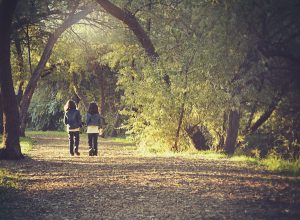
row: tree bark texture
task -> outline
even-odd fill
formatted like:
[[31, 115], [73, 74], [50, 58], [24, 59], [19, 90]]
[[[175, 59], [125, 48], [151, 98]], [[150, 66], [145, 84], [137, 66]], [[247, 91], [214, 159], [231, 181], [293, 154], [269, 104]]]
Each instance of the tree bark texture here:
[[19, 115], [17, 103], [17, 99], [15, 94], [14, 89], [11, 70], [10, 59], [10, 36], [11, 26], [13, 14], [17, 4], [18, 0], [2, 0], [0, 4], [0, 77], [1, 93], [3, 112], [3, 147], [0, 151], [0, 159], [22, 159], [23, 157], [20, 146], [19, 137]]
[[89, 14], [89, 13], [93, 10], [89, 8], [87, 9], [79, 12], [75, 14], [70, 15], [63, 23], [60, 27], [56, 29], [52, 35], [49, 38], [43, 52], [40, 60], [31, 77], [25, 90], [24, 94], [20, 103], [20, 118], [21, 122], [20, 129], [21, 136], [25, 136], [26, 121], [26, 117], [32, 97], [37, 86], [37, 83], [40, 78], [44, 68], [46, 64], [52, 53], [52, 50], [59, 37], [61, 36], [64, 31], [77, 22]]
[[234, 153], [237, 139], [238, 135], [239, 127], [239, 112], [236, 110], [232, 110], [229, 112], [228, 121], [228, 125], [227, 132], [224, 149], [227, 154], [231, 155]]
[[3, 132], [3, 111], [2, 102], [1, 89], [0, 90], [0, 133], [2, 136]]

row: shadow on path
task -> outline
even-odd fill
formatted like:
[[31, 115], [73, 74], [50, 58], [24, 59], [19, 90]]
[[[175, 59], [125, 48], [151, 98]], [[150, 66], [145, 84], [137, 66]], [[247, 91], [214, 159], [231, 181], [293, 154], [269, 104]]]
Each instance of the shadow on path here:
[[[0, 161], [0, 165], [20, 174], [21, 178], [21, 189], [10, 193], [9, 199], [0, 199], [2, 212], [10, 213], [10, 219], [300, 219], [300, 192], [299, 181], [286, 178], [266, 172], [257, 170], [245, 164], [224, 160], [191, 159], [179, 157], [142, 157], [136, 154], [132, 147], [105, 141], [100, 144], [100, 157], [87, 157], [84, 152], [88, 150], [82, 145], [82, 157], [69, 157], [65, 138], [48, 138], [41, 135], [35, 137], [37, 144], [26, 159], [18, 162], [8, 161]], [[87, 140], [83, 138], [82, 143]]]

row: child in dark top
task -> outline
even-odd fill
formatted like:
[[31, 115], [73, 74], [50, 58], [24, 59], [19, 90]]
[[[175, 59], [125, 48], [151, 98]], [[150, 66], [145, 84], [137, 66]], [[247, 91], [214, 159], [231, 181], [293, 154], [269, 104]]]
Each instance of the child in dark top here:
[[89, 106], [86, 121], [88, 137], [89, 152], [89, 156], [97, 156], [98, 152], [98, 145], [97, 141], [98, 141], [99, 130], [101, 127], [101, 117], [99, 113], [97, 104], [95, 102], [91, 102]]
[[[80, 128], [82, 125], [80, 112], [76, 109], [76, 105], [74, 101], [70, 100], [69, 100], [64, 107], [65, 113], [64, 118], [64, 122], [67, 126], [67, 130], [69, 139], [70, 155], [73, 156], [74, 156], [74, 151], [77, 156], [79, 156], [80, 155], [79, 150], [79, 134]], [[74, 145], [75, 143], [75, 147], [74, 149]]]

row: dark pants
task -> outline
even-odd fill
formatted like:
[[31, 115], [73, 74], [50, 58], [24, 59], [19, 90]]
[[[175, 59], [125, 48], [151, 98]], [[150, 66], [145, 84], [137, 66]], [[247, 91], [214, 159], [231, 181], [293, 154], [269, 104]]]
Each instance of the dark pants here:
[[97, 156], [98, 148], [98, 142], [97, 144], [98, 137], [98, 133], [88, 133], [88, 139], [89, 151], [89, 155], [92, 156]]
[[[78, 154], [79, 140], [79, 131], [74, 131], [76, 132], [69, 132], [68, 134], [69, 140], [70, 154], [73, 155], [74, 155], [74, 150], [76, 154], [77, 152]], [[74, 142], [75, 144], [75, 149], [74, 146]]]

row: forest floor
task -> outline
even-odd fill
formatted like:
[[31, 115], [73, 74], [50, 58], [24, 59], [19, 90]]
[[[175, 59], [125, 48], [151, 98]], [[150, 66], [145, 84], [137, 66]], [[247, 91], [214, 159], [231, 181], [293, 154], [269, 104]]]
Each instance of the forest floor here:
[[36, 143], [24, 160], [18, 161], [0, 161], [0, 166], [20, 176], [19, 189], [10, 191], [8, 196], [0, 198], [0, 218], [5, 219], [135, 219], [277, 219], [300, 219], [300, 183], [298, 178], [280, 175], [265, 171], [249, 164], [221, 159], [192, 158], [180, 156], [171, 157], [147, 156], [141, 156], [131, 144], [118, 143], [108, 139], [100, 139], [99, 157], [87, 157], [87, 137], [82, 135], [80, 149], [81, 155], [73, 157], [69, 155], [66, 136], [45, 133], [32, 135]]

